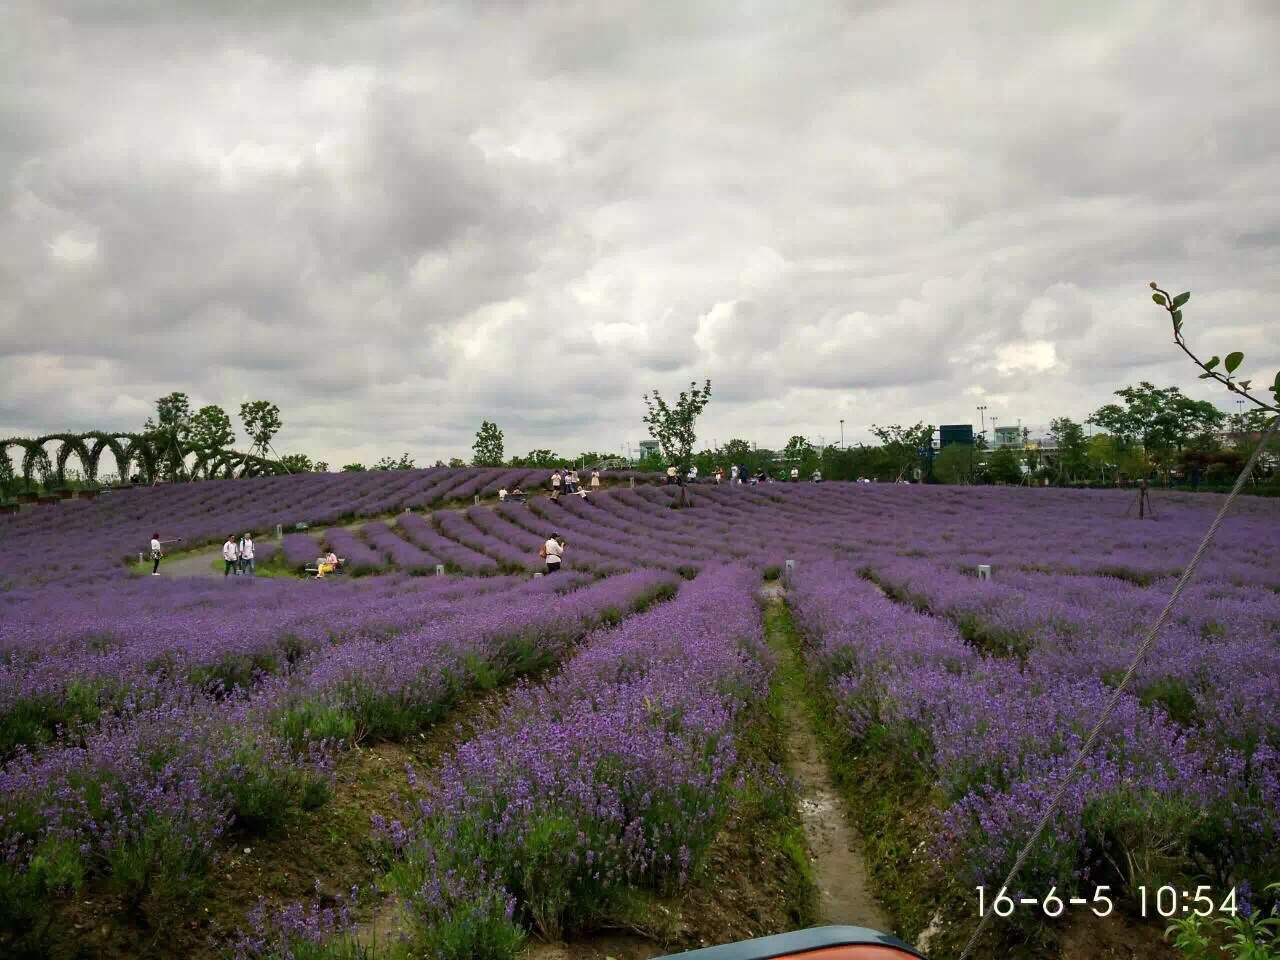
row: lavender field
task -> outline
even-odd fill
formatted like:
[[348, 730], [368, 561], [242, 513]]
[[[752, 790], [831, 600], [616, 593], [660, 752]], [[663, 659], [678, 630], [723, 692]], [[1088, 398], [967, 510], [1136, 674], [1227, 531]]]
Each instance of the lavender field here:
[[[667, 488], [621, 484], [587, 502], [472, 503], [518, 481], [531, 490], [544, 479], [524, 471], [441, 470], [304, 476], [158, 486], [34, 509], [0, 523], [0, 955], [195, 955], [207, 957], [357, 956], [369, 951], [368, 928], [384, 932], [372, 955], [515, 956], [535, 939], [578, 938], [636, 916], [636, 903], [700, 903], [720, 896], [744, 822], [780, 837], [791, 825], [796, 799], [781, 756], [767, 747], [781, 649], [767, 637], [761, 583], [795, 560], [784, 600], [831, 749], [914, 789], [925, 845], [889, 865], [911, 892], [884, 891], [898, 931], [909, 938], [974, 884], [998, 884], [1221, 502], [1213, 496], [1162, 495], [1158, 521], [1126, 519], [1127, 492], [832, 484], [696, 487], [691, 510], [672, 510]], [[1258, 890], [1280, 874], [1280, 503], [1242, 498], [1019, 881], [1031, 892], [1202, 882]], [[263, 541], [262, 577], [148, 577], [130, 565], [155, 530], [193, 550], [250, 529]], [[795, 924], [805, 910], [780, 903], [740, 922], [721, 909], [719, 932], [747, 937]], [[236, 877], [251, 850], [288, 850], [311, 874], [276, 867], [269, 883]], [[349, 575], [316, 581], [300, 571], [328, 546], [352, 560]], [[566, 537], [565, 572], [537, 579], [539, 545], [554, 532]], [[691, 916], [653, 939], [688, 946], [713, 933]], [[308, 526], [271, 545], [276, 524]]]

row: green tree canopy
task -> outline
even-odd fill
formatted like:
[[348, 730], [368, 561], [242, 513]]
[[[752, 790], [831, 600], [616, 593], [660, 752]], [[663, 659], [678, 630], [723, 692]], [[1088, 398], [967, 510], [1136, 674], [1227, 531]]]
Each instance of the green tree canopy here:
[[934, 473], [938, 480], [946, 484], [963, 484], [972, 482], [977, 458], [973, 445], [965, 443], [950, 443], [939, 451], [934, 462]]
[[996, 483], [1014, 484], [1022, 482], [1023, 474], [1017, 452], [1008, 446], [993, 451], [988, 458], [987, 467], [991, 480]]
[[476, 435], [475, 441], [473, 445], [473, 464], [478, 467], [498, 467], [504, 464], [504, 436], [502, 430], [494, 423], [484, 420]]
[[1157, 388], [1151, 382], [1143, 381], [1137, 385], [1114, 391], [1124, 404], [1111, 403], [1100, 407], [1089, 419], [1121, 442], [1138, 443], [1149, 453], [1174, 449], [1180, 450], [1196, 437], [1214, 430], [1223, 422], [1225, 415], [1208, 401], [1197, 401], [1183, 395], [1178, 387]]
[[382, 457], [371, 469], [376, 471], [407, 470], [413, 469], [415, 464], [413, 460], [406, 451], [399, 459], [394, 459], [390, 457]]
[[922, 457], [921, 451], [931, 448], [934, 426], [918, 422], [908, 428], [897, 424], [883, 426], [872, 424], [872, 432], [881, 442], [885, 455], [896, 471], [896, 479], [907, 475], [920, 461]]
[[229, 415], [218, 405], [206, 405], [198, 410], [190, 419], [190, 441], [194, 446], [215, 449], [229, 449], [235, 444], [235, 435]]
[[367, 468], [361, 462], [353, 462], [345, 465], [341, 468], [341, 472], [365, 472]]
[[282, 425], [279, 408], [275, 404], [265, 400], [259, 400], [242, 403], [240, 409], [240, 417], [246, 433], [252, 443], [251, 452], [257, 452], [265, 456], [271, 440], [278, 432]]
[[1070, 481], [1084, 476], [1088, 471], [1088, 443], [1083, 425], [1079, 424], [1067, 417], [1052, 419], [1050, 423], [1050, 436], [1054, 439], [1057, 449], [1057, 464], [1060, 478]]

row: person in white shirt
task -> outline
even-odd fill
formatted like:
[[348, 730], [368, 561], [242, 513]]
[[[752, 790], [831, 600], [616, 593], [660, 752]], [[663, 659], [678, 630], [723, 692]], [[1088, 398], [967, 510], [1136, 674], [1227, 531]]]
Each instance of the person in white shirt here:
[[249, 575], [256, 575], [254, 545], [250, 533], [245, 533], [238, 544], [238, 549], [240, 560], [240, 572]]
[[564, 539], [558, 534], [554, 534], [544, 544], [542, 552], [545, 558], [545, 573], [549, 575], [558, 572], [561, 566], [564, 544]]
[[552, 499], [558, 499], [560, 493], [562, 480], [560, 472], [558, 470], [551, 475]]
[[812, 476], [812, 482], [817, 483], [822, 482], [822, 476], [820, 470], [814, 470]]
[[667, 476], [666, 485], [675, 485], [677, 481], [677, 470], [676, 466], [672, 465], [667, 468], [666, 474]]
[[593, 492], [598, 491], [601, 485], [600, 480], [600, 471], [594, 468], [591, 475], [590, 484]]
[[576, 469], [571, 469], [568, 474], [566, 479], [567, 483], [567, 492], [572, 493], [577, 493], [579, 488], [579, 477]]
[[687, 477], [688, 482], [695, 483], [697, 479], [697, 474], [698, 470], [696, 465], [691, 465], [688, 470]]
[[799, 478], [799, 471], [797, 467], [792, 467], [790, 473], [790, 478], [791, 482], [798, 482]]
[[505, 488], [500, 488], [498, 492], [499, 501], [504, 502], [507, 500], [508, 492]]
[[740, 483], [740, 474], [739, 467], [735, 464], [730, 467], [730, 475], [731, 483]]
[[158, 532], [154, 532], [150, 542], [151, 558], [153, 561], [153, 567], [152, 576], [158, 576], [158, 569], [160, 561], [163, 555], [161, 542], [158, 536]]
[[229, 535], [222, 549], [222, 554], [224, 561], [224, 577], [238, 572], [238, 564], [239, 554], [237, 545], [233, 537]]

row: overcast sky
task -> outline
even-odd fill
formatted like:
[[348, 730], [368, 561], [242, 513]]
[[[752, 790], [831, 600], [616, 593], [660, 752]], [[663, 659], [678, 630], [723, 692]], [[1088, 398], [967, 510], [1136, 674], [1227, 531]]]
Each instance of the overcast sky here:
[[1176, 354], [1146, 282], [1191, 289], [1189, 337], [1208, 352], [1245, 349], [1247, 369], [1271, 380], [1280, 364], [1280, 68], [1280, 3], [1258, 2], [872, 2], [406, 3], [0, 0], [0, 434], [139, 427], [159, 394], [184, 389], [196, 405], [267, 397], [283, 410], [278, 447], [340, 462], [408, 451], [421, 464], [469, 452], [481, 418], [498, 421], [509, 452], [619, 449], [644, 437], [642, 392], [711, 377], [714, 393], [700, 436], [780, 445], [792, 434], [859, 441], [873, 422], [977, 422], [980, 402], [1003, 423], [1086, 416], [1115, 389], [1145, 377], [1235, 409]]

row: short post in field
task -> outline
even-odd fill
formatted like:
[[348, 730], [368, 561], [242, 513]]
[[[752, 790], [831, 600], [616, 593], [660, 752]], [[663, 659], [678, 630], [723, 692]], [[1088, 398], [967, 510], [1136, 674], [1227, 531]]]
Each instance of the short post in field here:
[[988, 564], [982, 564], [977, 567], [977, 573], [979, 581], [991, 581], [991, 566]]
[[436, 576], [441, 577], [445, 575], [445, 566], [442, 564], [437, 564], [435, 570]]
[[792, 559], [786, 559], [784, 566], [784, 584], [788, 587], [792, 586], [795, 566], [795, 561]]

